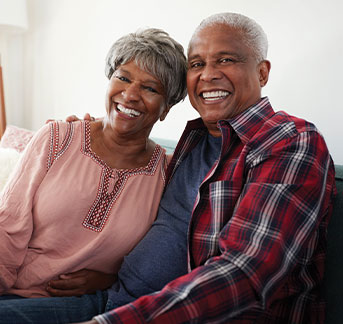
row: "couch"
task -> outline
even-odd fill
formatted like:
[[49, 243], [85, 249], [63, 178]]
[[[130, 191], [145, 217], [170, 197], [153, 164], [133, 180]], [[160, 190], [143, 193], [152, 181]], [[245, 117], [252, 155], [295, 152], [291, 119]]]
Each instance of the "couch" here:
[[331, 219], [328, 229], [328, 247], [326, 261], [324, 283], [324, 292], [327, 302], [327, 312], [325, 324], [339, 324], [343, 323], [343, 165], [335, 165], [337, 194]]

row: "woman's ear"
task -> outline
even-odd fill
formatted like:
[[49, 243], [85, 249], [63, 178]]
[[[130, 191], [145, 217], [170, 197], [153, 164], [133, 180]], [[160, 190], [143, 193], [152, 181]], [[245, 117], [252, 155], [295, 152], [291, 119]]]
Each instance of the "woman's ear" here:
[[261, 88], [265, 86], [267, 83], [269, 78], [269, 74], [271, 66], [271, 65], [270, 61], [266, 60], [263, 60], [263, 61], [259, 63], [258, 69], [259, 73], [259, 79]]
[[163, 121], [166, 117], [171, 107], [166, 107], [164, 111], [163, 112], [160, 117], [160, 121]]

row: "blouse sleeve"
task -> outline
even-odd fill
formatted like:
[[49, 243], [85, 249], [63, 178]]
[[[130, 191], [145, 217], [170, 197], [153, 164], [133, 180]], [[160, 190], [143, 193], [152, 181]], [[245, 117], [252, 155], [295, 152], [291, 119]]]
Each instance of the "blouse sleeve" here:
[[50, 137], [51, 124], [46, 124], [34, 136], [26, 148], [15, 169], [0, 196], [0, 246], [1, 250], [0, 257], [0, 295], [5, 292], [14, 285], [17, 275], [17, 270], [24, 260], [33, 229], [32, 210], [34, 197], [37, 190], [47, 172], [48, 159], [51, 139]]

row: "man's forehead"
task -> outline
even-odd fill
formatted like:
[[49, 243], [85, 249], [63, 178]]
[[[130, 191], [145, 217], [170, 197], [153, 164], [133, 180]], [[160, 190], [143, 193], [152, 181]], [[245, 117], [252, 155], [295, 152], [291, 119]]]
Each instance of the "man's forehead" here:
[[241, 35], [241, 30], [237, 28], [221, 23], [216, 23], [209, 25], [202, 28], [195, 32], [195, 33], [192, 37], [191, 43], [193, 42], [192, 41], [200, 37], [204, 37], [206, 35], [217, 34], [221, 34], [229, 36], [230, 35]]
[[203, 55], [204, 53], [208, 54], [212, 52], [215, 53], [221, 53], [225, 52], [230, 53], [235, 53], [241, 50], [241, 47], [245, 45], [241, 36], [241, 32], [238, 30], [222, 24], [217, 24], [208, 26], [196, 33], [192, 38], [189, 45], [188, 50], [188, 57], [196, 55]]

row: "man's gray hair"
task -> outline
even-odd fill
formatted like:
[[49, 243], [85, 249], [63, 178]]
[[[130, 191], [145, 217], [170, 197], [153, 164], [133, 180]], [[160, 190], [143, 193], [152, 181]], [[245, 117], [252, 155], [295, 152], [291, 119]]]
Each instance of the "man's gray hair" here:
[[184, 99], [187, 93], [186, 83], [187, 63], [183, 47], [166, 33], [162, 30], [153, 28], [148, 28], [142, 29], [124, 36], [117, 40], [112, 46], [107, 55], [106, 61], [105, 72], [106, 76], [110, 79], [115, 71], [120, 66], [134, 60], [137, 65], [142, 69], [150, 73], [162, 83], [166, 96], [166, 103], [169, 108]]
[[256, 59], [259, 63], [267, 58], [268, 46], [268, 40], [266, 35], [261, 26], [254, 20], [241, 14], [228, 12], [226, 13], [220, 13], [212, 15], [204, 19], [197, 28], [194, 33], [189, 44], [191, 45], [193, 39], [200, 31], [209, 26], [212, 26], [218, 24], [223, 24], [227, 26], [238, 30], [242, 33], [243, 40], [253, 51]]

